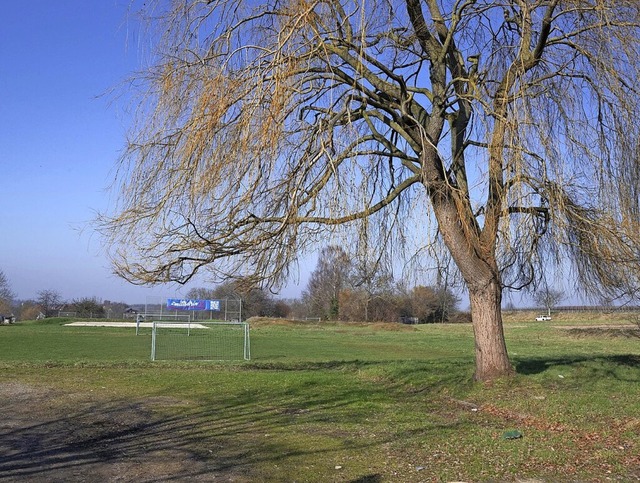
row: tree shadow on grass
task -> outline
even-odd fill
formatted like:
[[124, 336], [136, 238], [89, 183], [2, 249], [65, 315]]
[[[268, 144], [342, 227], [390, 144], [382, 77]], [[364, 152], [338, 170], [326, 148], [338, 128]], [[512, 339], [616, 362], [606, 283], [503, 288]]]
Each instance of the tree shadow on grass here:
[[383, 481], [383, 479], [381, 475], [377, 474], [370, 474], [372, 475], [367, 475], [350, 481], [349, 483], [379, 483]]
[[[313, 392], [301, 384], [295, 397], [277, 387], [267, 388], [259, 396], [243, 391], [233, 397], [223, 398], [213, 396], [207, 401], [181, 400], [172, 396], [172, 388], [168, 385], [158, 394], [138, 400], [109, 399], [91, 400], [90, 395], [64, 394], [52, 390], [29, 394], [29, 400], [10, 400], [4, 407], [6, 417], [0, 423], [0, 482], [101, 481], [135, 481], [140, 483], [162, 481], [197, 481], [233, 482], [276, 481], [272, 477], [282, 474], [289, 478], [292, 472], [261, 473], [267, 468], [285, 467], [301, 460], [323, 462], [331, 469], [331, 459], [344, 448], [355, 454], [368, 453], [403, 436], [395, 432], [362, 438], [348, 430], [354, 423], [359, 427], [366, 414], [358, 412], [358, 404], [364, 399], [375, 397], [377, 390], [344, 386], [333, 392]], [[364, 482], [382, 481], [377, 473], [372, 472], [353, 480]], [[323, 415], [332, 417], [328, 424], [321, 421]], [[308, 439], [299, 439], [309, 431], [313, 432]]]
[[[619, 378], [612, 369], [617, 366], [621, 367], [640, 368], [640, 355], [632, 354], [620, 354], [622, 355], [599, 356], [570, 356], [550, 358], [546, 357], [534, 358], [522, 358], [514, 360], [516, 369], [519, 374], [528, 375], [540, 374], [556, 366], [575, 366], [588, 364], [593, 366], [594, 370], [599, 368], [600, 371], [605, 372], [614, 377]], [[640, 380], [640, 372], [638, 378], [633, 380]]]
[[[10, 419], [5, 419], [0, 427], [0, 481], [27, 481], [34, 482], [57, 481], [143, 481], [165, 480], [178, 470], [185, 477], [195, 476], [201, 472], [197, 454], [176, 437], [183, 431], [197, 431], [196, 420], [173, 418], [159, 420], [141, 405], [122, 401], [86, 405], [80, 410], [70, 405], [65, 410], [42, 407], [40, 402], [33, 401], [30, 408], [10, 408]], [[180, 461], [184, 469], [178, 468], [172, 461]]]

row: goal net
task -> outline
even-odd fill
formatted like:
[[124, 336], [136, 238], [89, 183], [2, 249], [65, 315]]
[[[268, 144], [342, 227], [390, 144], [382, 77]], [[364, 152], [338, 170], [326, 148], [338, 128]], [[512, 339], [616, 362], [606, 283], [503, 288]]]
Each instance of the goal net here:
[[152, 326], [152, 337], [151, 360], [186, 360], [217, 361], [250, 360], [249, 326], [247, 323], [229, 322], [184, 322], [178, 323], [163, 321], [153, 321]]

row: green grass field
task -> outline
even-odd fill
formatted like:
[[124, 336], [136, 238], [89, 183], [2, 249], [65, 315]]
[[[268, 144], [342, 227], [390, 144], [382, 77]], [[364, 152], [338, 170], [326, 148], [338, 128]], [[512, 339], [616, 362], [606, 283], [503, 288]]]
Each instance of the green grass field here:
[[[470, 325], [403, 326], [394, 324], [299, 324], [258, 320], [251, 324], [251, 361], [233, 363], [149, 362], [150, 336], [136, 336], [133, 329], [90, 327], [65, 327], [61, 318], [0, 327], [0, 384], [20, 383], [50, 388], [65, 394], [94, 394], [104, 401], [165, 401], [152, 407], [155, 415], [164, 420], [180, 421], [193, 430], [180, 435], [181, 443], [220, 470], [234, 468], [236, 481], [343, 481], [347, 482], [478, 481], [639, 481], [640, 469], [640, 338], [634, 329], [616, 330], [625, 319], [577, 314], [549, 322], [531, 322], [531, 316], [505, 316], [507, 344], [518, 373], [517, 377], [484, 385], [473, 383], [473, 339]], [[521, 438], [505, 439], [509, 431], [517, 431]], [[563, 327], [575, 325], [591, 329], [579, 330]], [[599, 327], [604, 324], [614, 327], [610, 331]]]

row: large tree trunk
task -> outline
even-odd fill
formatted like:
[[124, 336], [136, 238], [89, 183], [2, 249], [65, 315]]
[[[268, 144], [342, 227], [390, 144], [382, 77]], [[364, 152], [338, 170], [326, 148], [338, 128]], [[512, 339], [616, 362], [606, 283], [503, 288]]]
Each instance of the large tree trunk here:
[[513, 374], [514, 370], [509, 360], [503, 330], [501, 309], [502, 287], [499, 270], [492, 244], [484, 247], [477, 236], [478, 230], [470, 223], [464, 224], [464, 212], [458, 211], [456, 203], [444, 196], [438, 196], [439, 192], [432, 191], [432, 199], [443, 239], [466, 283], [470, 298], [470, 305], [475, 341], [476, 368], [475, 380], [486, 381]]
[[469, 287], [470, 304], [475, 342], [475, 349], [476, 369], [474, 379], [481, 381], [486, 381], [513, 374], [514, 370], [509, 360], [503, 330], [501, 307], [501, 287], [498, 281], [492, 280], [483, 285], [475, 284]]

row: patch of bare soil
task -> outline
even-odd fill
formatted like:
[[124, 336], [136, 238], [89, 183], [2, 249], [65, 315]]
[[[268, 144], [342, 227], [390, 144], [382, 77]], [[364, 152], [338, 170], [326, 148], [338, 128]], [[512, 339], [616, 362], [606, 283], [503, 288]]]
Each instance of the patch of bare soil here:
[[17, 382], [0, 383], [0, 399], [4, 416], [0, 420], [0, 482], [77, 482], [81, 481], [126, 482], [192, 481], [199, 482], [244, 482], [253, 480], [224, 457], [219, 457], [210, 449], [216, 446], [210, 440], [205, 451], [198, 443], [198, 423], [187, 416], [162, 417], [152, 409], [159, 404], [165, 405], [172, 402], [165, 400], [121, 401], [97, 400], [88, 394], [66, 394], [56, 390], [28, 385]]

